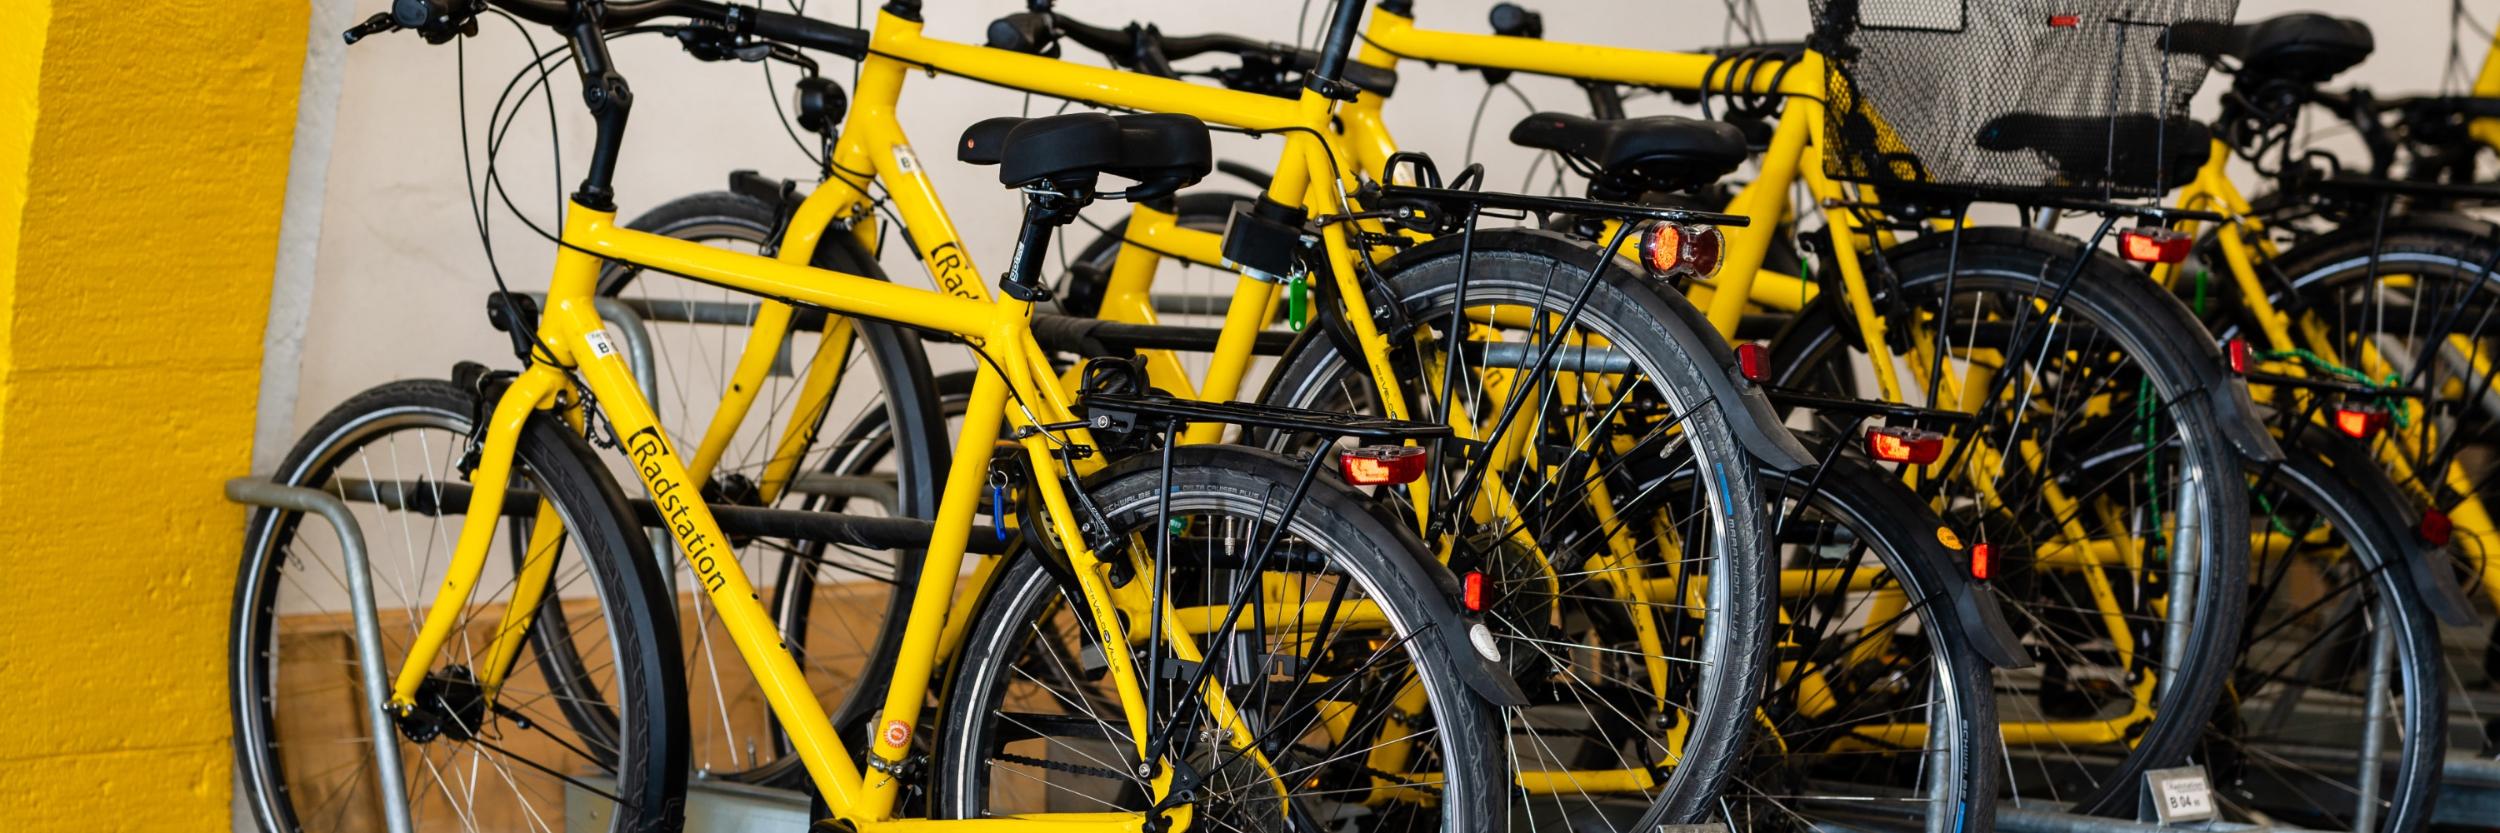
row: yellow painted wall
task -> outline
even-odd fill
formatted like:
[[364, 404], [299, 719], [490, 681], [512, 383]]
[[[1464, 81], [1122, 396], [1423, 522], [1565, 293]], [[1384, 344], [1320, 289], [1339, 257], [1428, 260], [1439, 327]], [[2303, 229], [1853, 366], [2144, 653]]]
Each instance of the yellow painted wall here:
[[231, 794], [225, 676], [226, 619], [243, 512], [220, 499], [220, 482], [248, 467], [259, 361], [308, 15], [303, 2], [214, 3], [202, 0], [6, 0], [0, 9], [0, 543], [9, 581], [0, 601], [0, 826], [3, 830], [230, 830]]

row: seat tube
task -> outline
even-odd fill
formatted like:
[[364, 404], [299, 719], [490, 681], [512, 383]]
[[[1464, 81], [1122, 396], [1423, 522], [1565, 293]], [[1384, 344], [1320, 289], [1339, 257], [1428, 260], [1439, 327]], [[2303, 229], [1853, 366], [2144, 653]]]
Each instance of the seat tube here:
[[1737, 245], [1730, 246], [1726, 262], [1722, 264], [1706, 314], [1719, 335], [1732, 341], [1751, 295], [1753, 282], [1779, 232], [1787, 204], [1789, 189], [1799, 175], [1812, 119], [1805, 111], [1813, 106], [1803, 99], [1790, 99], [1789, 116], [1781, 119], [1762, 161], [1760, 175], [1740, 193], [1730, 210], [1749, 218], [1749, 225], [1731, 231]]
[[[922, 563], [891, 682], [873, 733], [871, 767], [883, 771], [864, 785], [864, 815], [885, 819], [895, 804], [899, 784], [890, 774], [908, 757], [911, 739], [936, 662], [939, 643], [951, 610], [969, 534], [1004, 416], [1010, 383], [1000, 371], [1023, 357], [1007, 354], [977, 363], [975, 381], [938, 510], [934, 531]], [[984, 348], [1009, 353], [1013, 328], [993, 328]], [[1010, 299], [1000, 299], [1002, 307], [1024, 303]]]
[[[2500, 30], [2495, 32], [2473, 89], [2474, 97], [2484, 99], [2500, 99]], [[2475, 118], [2469, 125], [2470, 134], [2495, 150], [2500, 150], [2500, 117], [2487, 117]]]

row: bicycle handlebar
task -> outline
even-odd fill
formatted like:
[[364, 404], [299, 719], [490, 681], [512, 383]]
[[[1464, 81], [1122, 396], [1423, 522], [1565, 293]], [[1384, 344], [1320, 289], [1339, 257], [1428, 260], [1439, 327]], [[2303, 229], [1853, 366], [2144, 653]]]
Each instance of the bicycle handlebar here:
[[[656, 19], [674, 17], [718, 24], [738, 33], [802, 48], [818, 49], [855, 60], [867, 56], [870, 32], [799, 15], [709, 0], [638, 0], [602, 4], [597, 23], [602, 26], [630, 26]], [[565, 0], [395, 0], [390, 16], [397, 27], [428, 33], [429, 39], [462, 25], [489, 4], [524, 20], [560, 29], [576, 23], [574, 4]], [[350, 32], [350, 42], [370, 32]]]
[[[1057, 12], [1023, 12], [1005, 16], [992, 24], [990, 46], [1034, 53], [1046, 48], [1053, 31], [1119, 65], [1168, 78], [1174, 74], [1167, 62], [1209, 54], [1264, 58], [1295, 72], [1312, 73], [1323, 56], [1311, 50], [1224, 33], [1171, 36], [1146, 27], [1108, 28], [1084, 23]], [[1363, 91], [1386, 96], [1395, 89], [1395, 71], [1349, 62], [1342, 69], [1342, 80]]]

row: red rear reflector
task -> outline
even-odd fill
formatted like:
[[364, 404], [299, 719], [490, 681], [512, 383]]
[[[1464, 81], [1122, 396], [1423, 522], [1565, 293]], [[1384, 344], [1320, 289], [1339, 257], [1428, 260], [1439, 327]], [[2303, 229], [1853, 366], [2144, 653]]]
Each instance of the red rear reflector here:
[[1719, 268], [1724, 248], [1724, 236], [1716, 227], [1659, 222], [1653, 224], [1640, 235], [1640, 259], [1653, 277], [1664, 278], [1694, 276], [1706, 278], [1715, 275]]
[[1428, 449], [1415, 446], [1383, 446], [1362, 447], [1342, 452], [1340, 460], [1342, 473], [1346, 480], [1356, 485], [1389, 485], [1410, 483], [1422, 476], [1428, 461]]
[[1972, 546], [1970, 562], [1970, 574], [1973, 579], [1985, 581], [1991, 578], [1993, 570], [1993, 555], [1992, 544], [1982, 542]]
[[2344, 405], [2337, 408], [2333, 416], [2334, 426], [2341, 432], [2355, 439], [2368, 439], [2385, 426], [2389, 419], [2389, 411], [2382, 407], [2367, 405]]
[[2226, 354], [2231, 371], [2235, 374], [2244, 375], [2248, 373], [2252, 365], [2251, 359], [2252, 353], [2250, 346], [2246, 339], [2235, 337], [2226, 343]]
[[2437, 509], [2426, 509], [2418, 527], [2418, 532], [2422, 540], [2434, 546], [2446, 546], [2453, 537], [2453, 522], [2445, 512]]
[[1748, 342], [1737, 346], [1736, 353], [1740, 374], [1747, 380], [1758, 383], [1765, 382], [1769, 375], [1769, 357], [1767, 348], [1761, 344]]
[[1870, 428], [1867, 434], [1868, 452], [1881, 461], [1924, 465], [1933, 462], [1941, 456], [1944, 438], [1942, 434], [1904, 427]]
[[2126, 259], [2137, 262], [2174, 264], [2184, 261], [2193, 246], [2193, 237], [2183, 232], [2157, 227], [2140, 227], [2122, 231], [2120, 235], [2121, 253]]
[[1471, 571], [1463, 575], [1462, 602], [1465, 610], [1472, 613], [1482, 612], [1485, 606], [1485, 585], [1484, 576], [1481, 572]]
[[2074, 28], [2080, 25], [2080, 16], [2073, 14], [2057, 14], [2049, 17], [2049, 25], [2056, 28]]

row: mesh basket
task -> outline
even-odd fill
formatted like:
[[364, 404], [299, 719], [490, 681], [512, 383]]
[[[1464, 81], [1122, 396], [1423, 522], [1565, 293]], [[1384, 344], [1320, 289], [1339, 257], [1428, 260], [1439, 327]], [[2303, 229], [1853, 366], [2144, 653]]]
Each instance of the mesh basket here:
[[1827, 173], [1839, 179], [1885, 185], [2123, 197], [2155, 196], [2191, 174], [2207, 153], [2207, 131], [2185, 116], [2189, 101], [2206, 76], [2208, 59], [2183, 45], [2233, 18], [2236, 0], [1810, 0], [1817, 24], [1814, 46], [1827, 57], [1829, 98], [1824, 138]]

